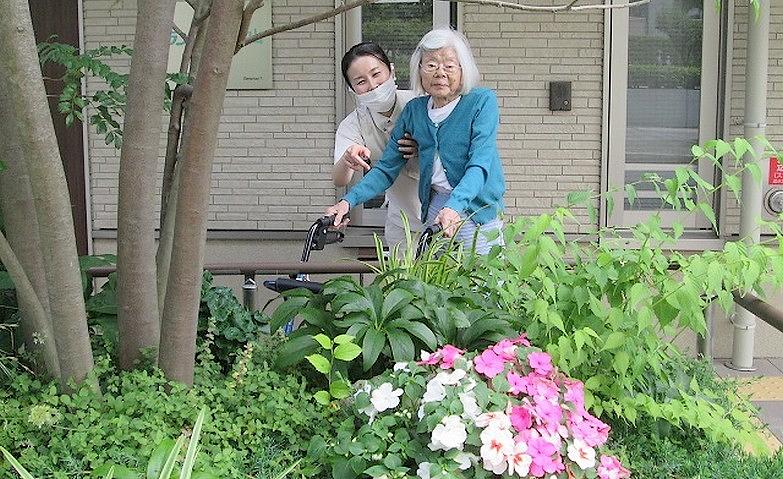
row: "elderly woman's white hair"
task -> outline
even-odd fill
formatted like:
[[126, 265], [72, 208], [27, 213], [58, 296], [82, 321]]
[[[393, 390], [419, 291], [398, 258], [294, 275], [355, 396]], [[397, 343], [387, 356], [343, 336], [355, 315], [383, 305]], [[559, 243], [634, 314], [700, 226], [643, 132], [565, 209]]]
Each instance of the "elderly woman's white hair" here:
[[480, 76], [477, 65], [466, 37], [457, 31], [449, 29], [434, 29], [424, 35], [411, 56], [410, 65], [410, 81], [411, 87], [418, 96], [426, 94], [421, 85], [420, 64], [424, 53], [450, 47], [454, 49], [461, 67], [462, 75], [462, 85], [461, 94], [466, 94], [473, 88], [477, 86], [480, 80]]

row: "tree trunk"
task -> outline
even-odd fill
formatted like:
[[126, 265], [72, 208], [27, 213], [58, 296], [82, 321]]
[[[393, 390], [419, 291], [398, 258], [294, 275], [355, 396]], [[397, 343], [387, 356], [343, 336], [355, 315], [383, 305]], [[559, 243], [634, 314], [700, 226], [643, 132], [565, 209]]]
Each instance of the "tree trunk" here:
[[124, 369], [134, 368], [145, 352], [156, 361], [160, 335], [160, 323], [156, 283], [155, 246], [155, 192], [162, 113], [163, 90], [161, 86], [165, 81], [170, 37], [176, 1], [172, 0], [139, 0], [137, 22], [128, 86], [128, 105], [124, 123], [124, 140], [120, 158], [118, 204], [118, 267], [117, 272], [119, 348], [119, 366]]
[[41, 243], [41, 253], [46, 272], [46, 280], [54, 334], [61, 372], [61, 386], [68, 391], [71, 380], [78, 384], [84, 381], [93, 367], [93, 358], [90, 346], [69, 195], [42, 79], [27, 0], [4, 0], [0, 5], [0, 49], [4, 52], [0, 57], [0, 76], [12, 94], [2, 100], [13, 114], [19, 131], [19, 141], [32, 186]]
[[5, 266], [14, 283], [20, 310], [23, 316], [22, 321], [23, 330], [27, 330], [25, 334], [25, 341], [30, 335], [31, 351], [40, 357], [45, 374], [59, 379], [60, 372], [56, 349], [49, 319], [37, 296], [35, 291], [19, 261], [16, 257], [4, 235], [0, 232], [0, 260]]
[[[44, 265], [41, 256], [39, 233], [29, 176], [22, 160], [22, 150], [17, 141], [19, 135], [12, 114], [2, 103], [0, 107], [0, 157], [6, 164], [7, 170], [0, 172], [0, 208], [4, 221], [9, 247], [14, 252], [19, 265], [30, 285], [29, 290], [19, 287], [19, 282], [15, 279], [17, 294], [21, 316], [20, 327], [27, 349], [32, 352], [37, 361], [42, 360], [34, 369], [59, 379], [59, 367], [49, 311]], [[10, 94], [4, 84], [0, 82], [0, 98], [8, 98]], [[2, 262], [10, 269], [4, 258]]]
[[193, 96], [190, 101], [190, 116], [188, 120], [188, 134], [184, 142], [176, 212], [174, 239], [175, 248], [172, 253], [161, 332], [160, 366], [167, 378], [191, 385], [193, 380], [197, 319], [205, 245], [211, 174], [220, 116], [230, 68], [243, 10], [244, 0], [215, 0], [212, 5], [203, 54], [195, 80]]

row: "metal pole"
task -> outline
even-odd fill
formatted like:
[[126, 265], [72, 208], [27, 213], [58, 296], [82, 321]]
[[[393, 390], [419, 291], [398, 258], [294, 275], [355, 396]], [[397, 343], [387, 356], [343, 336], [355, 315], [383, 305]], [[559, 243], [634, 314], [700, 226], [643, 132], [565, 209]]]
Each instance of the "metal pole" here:
[[257, 289], [257, 284], [254, 278], [255, 274], [245, 274], [245, 278], [242, 286], [243, 294], [243, 303], [246, 308], [251, 312], [256, 310], [255, 303], [255, 297]]
[[713, 300], [705, 309], [705, 314], [706, 332], [704, 337], [697, 335], [697, 353], [700, 358], [705, 359], [712, 360], [713, 356], [713, 338], [714, 318], [717, 307], [717, 302]]
[[[756, 137], [765, 135], [767, 118], [767, 86], [769, 46], [770, 1], [761, 1], [757, 17], [753, 7], [748, 6], [748, 36], [746, 48], [747, 61], [745, 79], [745, 112], [744, 135], [752, 144], [756, 157], [747, 152], [744, 158], [745, 163], [755, 162], [761, 169], [764, 146]], [[758, 243], [760, 239], [759, 222], [762, 210], [762, 185], [760, 180], [756, 181], [747, 170], [743, 173], [742, 184], [742, 195], [740, 229], [740, 236], [749, 244]], [[744, 308], [739, 307], [733, 319], [734, 330], [731, 361], [726, 366], [739, 370], [753, 370], [754, 342], [754, 335], [756, 324], [756, 317]]]

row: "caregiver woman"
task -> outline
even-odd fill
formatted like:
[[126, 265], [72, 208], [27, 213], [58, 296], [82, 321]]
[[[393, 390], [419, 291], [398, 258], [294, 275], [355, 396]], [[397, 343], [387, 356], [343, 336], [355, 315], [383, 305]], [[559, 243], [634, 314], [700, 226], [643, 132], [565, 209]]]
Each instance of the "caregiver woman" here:
[[505, 182], [496, 142], [499, 119], [497, 99], [493, 91], [478, 86], [479, 72], [467, 41], [460, 33], [446, 29], [437, 29], [425, 34], [411, 57], [411, 82], [415, 92], [425, 95], [411, 100], [402, 112], [380, 161], [341, 201], [327, 209], [326, 214], [336, 216], [334, 225], [341, 225], [344, 217], [351, 208], [385, 191], [400, 174], [406, 163], [395, 143], [408, 131], [418, 143], [420, 180], [418, 194], [422, 207], [422, 216], [427, 222], [441, 225], [446, 236], [454, 236], [467, 247], [472, 246], [475, 230], [479, 229], [476, 251], [480, 254], [487, 254], [491, 246], [503, 242], [500, 234]]
[[[371, 163], [380, 160], [396, 122], [404, 107], [414, 95], [411, 91], [397, 89], [393, 67], [383, 49], [373, 42], [363, 42], [350, 48], [342, 58], [342, 74], [356, 101], [357, 107], [340, 123], [335, 136], [334, 165], [332, 176], [335, 186], [348, 186], [355, 171], [368, 171]], [[404, 242], [405, 234], [400, 212], [404, 212], [410, 223], [411, 230], [417, 232], [422, 230], [420, 219], [421, 206], [418, 197], [418, 165], [415, 142], [406, 135], [397, 142], [399, 151], [406, 162], [400, 174], [386, 191], [387, 213], [384, 232], [386, 245], [390, 247]]]

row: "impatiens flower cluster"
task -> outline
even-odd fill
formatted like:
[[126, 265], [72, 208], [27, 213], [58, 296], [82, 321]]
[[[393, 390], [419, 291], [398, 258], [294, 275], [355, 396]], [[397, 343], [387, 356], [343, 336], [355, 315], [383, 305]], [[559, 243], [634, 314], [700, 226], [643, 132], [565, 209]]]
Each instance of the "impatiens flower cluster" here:
[[[392, 444], [386, 449], [397, 457], [403, 451], [412, 451], [409, 456], [400, 456], [400, 467], [423, 479], [471, 476], [470, 468], [482, 469], [494, 475], [508, 477], [558, 479], [592, 477], [600, 479], [627, 479], [631, 474], [616, 457], [600, 453], [608, 438], [610, 427], [586, 411], [584, 384], [561, 374], [553, 364], [551, 356], [531, 346], [524, 336], [503, 340], [473, 355], [450, 345], [423, 356], [420, 362], [396, 365], [392, 371], [367, 384], [356, 394], [357, 410], [369, 419], [352, 442], [361, 441], [362, 431], [372, 437], [378, 437], [378, 432], [370, 433], [374, 422], [383, 422], [378, 428]], [[392, 471], [389, 459], [366, 469], [366, 474], [376, 478]], [[377, 448], [377, 439], [368, 442]], [[390, 413], [390, 418], [378, 419]]]

